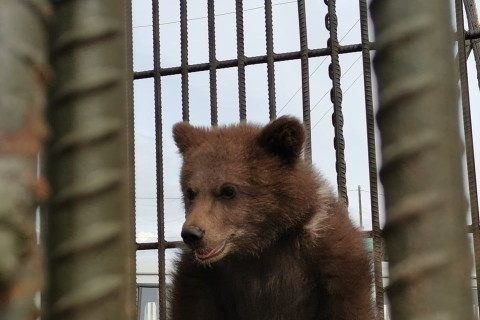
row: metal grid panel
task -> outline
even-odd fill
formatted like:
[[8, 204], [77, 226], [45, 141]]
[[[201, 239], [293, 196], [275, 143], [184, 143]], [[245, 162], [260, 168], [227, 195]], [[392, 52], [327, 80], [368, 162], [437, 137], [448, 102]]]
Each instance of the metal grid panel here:
[[[154, 59], [154, 69], [134, 73], [134, 80], [152, 78], [155, 82], [155, 92], [157, 163], [157, 180], [158, 234], [160, 241], [156, 243], [137, 243], [137, 250], [159, 250], [160, 309], [165, 310], [166, 302], [165, 283], [165, 261], [164, 250], [171, 248], [183, 248], [182, 241], [164, 241], [163, 181], [162, 172], [162, 156], [161, 99], [160, 95], [161, 77], [180, 74], [182, 87], [182, 119], [189, 122], [189, 106], [188, 77], [190, 73], [208, 71], [210, 76], [210, 97], [211, 125], [217, 125], [217, 96], [216, 80], [217, 70], [227, 68], [238, 68], [239, 121], [247, 120], [246, 107], [245, 67], [251, 65], [266, 64], [268, 77], [269, 116], [271, 120], [276, 117], [275, 89], [275, 62], [294, 60], [301, 60], [303, 111], [303, 118], [307, 128], [308, 140], [305, 154], [307, 161], [311, 161], [311, 138], [308, 59], [323, 56], [331, 56], [332, 62], [329, 69], [332, 82], [331, 98], [335, 111], [332, 117], [336, 135], [335, 141], [337, 164], [337, 176], [339, 195], [347, 203], [345, 164], [343, 154], [344, 144], [342, 128], [343, 120], [341, 107], [342, 93], [340, 87], [340, 68], [337, 55], [355, 52], [362, 52], [363, 62], [366, 112], [371, 204], [373, 230], [364, 234], [374, 239], [374, 261], [376, 300], [377, 310], [379, 319], [383, 319], [384, 305], [381, 261], [384, 256], [379, 219], [377, 176], [374, 126], [375, 122], [373, 108], [371, 82], [370, 51], [375, 49], [375, 44], [369, 41], [367, 7], [366, 0], [359, 0], [362, 38], [361, 43], [343, 46], [339, 44], [336, 35], [336, 27], [335, 0], [324, 0], [330, 12], [326, 15], [326, 26], [330, 32], [330, 39], [325, 48], [309, 49], [307, 43], [305, 5], [304, 0], [298, 0], [300, 51], [274, 53], [273, 41], [272, 8], [272, 0], [265, 0], [266, 55], [245, 57], [244, 48], [243, 0], [236, 0], [236, 13], [237, 58], [233, 59], [218, 61], [215, 54], [215, 25], [214, 0], [208, 0], [208, 29], [209, 63], [188, 64], [187, 0], [180, 0], [181, 58], [181, 65], [176, 67], [162, 68], [160, 64], [160, 48], [158, 10], [158, 0], [152, 0], [153, 5]], [[465, 39], [480, 38], [479, 30], [472, 30], [465, 33]], [[161, 311], [160, 319], [166, 319], [165, 311]], [[461, 69], [466, 72], [466, 67], [461, 65]], [[461, 46], [465, 45], [463, 38]]]

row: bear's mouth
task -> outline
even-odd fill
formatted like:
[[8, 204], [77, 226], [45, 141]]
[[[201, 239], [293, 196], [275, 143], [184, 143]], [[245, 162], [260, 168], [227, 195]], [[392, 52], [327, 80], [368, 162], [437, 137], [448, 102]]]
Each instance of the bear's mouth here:
[[217, 256], [222, 253], [225, 248], [227, 240], [225, 240], [217, 246], [212, 248], [197, 249], [195, 250], [195, 254], [196, 258], [202, 261], [205, 261]]

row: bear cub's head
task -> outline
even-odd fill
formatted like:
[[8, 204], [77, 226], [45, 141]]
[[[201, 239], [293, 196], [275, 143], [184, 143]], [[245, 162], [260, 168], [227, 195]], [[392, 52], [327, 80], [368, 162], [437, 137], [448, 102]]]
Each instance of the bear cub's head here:
[[199, 263], [212, 264], [226, 257], [243, 257], [247, 255], [259, 255], [263, 249], [275, 243], [287, 231], [301, 226], [311, 208], [312, 193], [319, 187], [310, 168], [301, 158], [305, 135], [304, 126], [293, 117], [281, 117], [264, 127], [242, 124], [233, 126], [207, 129], [194, 127], [184, 122], [176, 124], [173, 129], [174, 139], [184, 160], [181, 175], [181, 184], [186, 212], [186, 220], [183, 226], [181, 235], [185, 242], [193, 251]]

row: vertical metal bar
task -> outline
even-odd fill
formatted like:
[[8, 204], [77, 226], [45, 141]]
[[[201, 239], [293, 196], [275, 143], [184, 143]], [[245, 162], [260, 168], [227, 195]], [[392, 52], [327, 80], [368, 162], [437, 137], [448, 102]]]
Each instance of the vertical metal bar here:
[[180, 0], [180, 17], [181, 39], [181, 71], [182, 93], [182, 117], [183, 121], [189, 121], [189, 91], [188, 68], [188, 34], [187, 11], [187, 0]]
[[470, 207], [473, 230], [472, 234], [473, 238], [476, 277], [477, 291], [477, 298], [480, 304], [480, 239], [479, 212], [477, 186], [473, 140], [472, 133], [472, 127], [470, 107], [469, 88], [467, 73], [467, 61], [465, 46], [465, 36], [462, 0], [456, 0], [456, 15], [457, 35], [460, 83], [463, 118], [464, 136], [465, 142], [468, 180]]
[[359, 184], [358, 187], [358, 191], [359, 209], [359, 217], [360, 229], [363, 230], [363, 218], [362, 207], [362, 203], [361, 188]]
[[268, 88], [269, 106], [269, 112], [270, 120], [276, 119], [276, 112], [275, 89], [275, 76], [274, 59], [273, 34], [272, 4], [272, 0], [265, 0], [265, 14], [266, 36], [267, 65]]
[[126, 156], [126, 109], [127, 101], [125, 91], [126, 76], [125, 5], [115, 0], [76, 0], [70, 1], [52, 1], [57, 14], [51, 39], [52, 49], [51, 60], [56, 74], [50, 102], [49, 119], [52, 130], [52, 139], [48, 149], [47, 171], [52, 190], [52, 197], [48, 207], [48, 226], [47, 245], [49, 276], [47, 311], [47, 319], [105, 319], [106, 314], [113, 319], [127, 319], [128, 262], [130, 245], [126, 224], [128, 220], [127, 200], [128, 196]]
[[381, 178], [385, 188], [386, 224], [384, 231], [389, 256], [390, 284], [387, 291], [391, 305], [392, 319], [440, 319], [471, 320], [473, 315], [471, 291], [471, 257], [465, 228], [466, 200], [463, 192], [462, 159], [462, 148], [458, 125], [458, 109], [452, 50], [453, 34], [451, 25], [445, 22], [451, 19], [450, 0], [425, 1], [405, 0], [400, 2], [395, 0], [374, 0], [371, 5], [376, 34], [376, 53], [374, 64], [378, 78], [380, 107], [377, 116], [382, 142], [382, 160]]
[[382, 243], [380, 223], [379, 217], [377, 164], [376, 153], [375, 122], [372, 93], [370, 46], [368, 24], [368, 8], [366, 0], [359, 0], [360, 12], [361, 31], [362, 47], [363, 71], [367, 134], [369, 174], [370, 196], [373, 238], [373, 257], [376, 312], [376, 320], [383, 320], [385, 316], [384, 303], [383, 270], [382, 269]]
[[309, 69], [308, 52], [307, 29], [305, 7], [305, 0], [298, 0], [298, 10], [299, 20], [300, 40], [301, 65], [302, 79], [302, 90], [303, 112], [303, 123], [306, 129], [307, 134], [305, 148], [305, 158], [308, 162], [312, 163], [311, 136], [310, 102], [309, 85]]
[[165, 251], [164, 226], [164, 190], [163, 167], [163, 140], [162, 113], [161, 86], [161, 75], [160, 70], [161, 66], [160, 55], [159, 13], [159, 0], [152, 0], [153, 18], [153, 27], [154, 73], [155, 118], [156, 160], [156, 187], [157, 209], [157, 226], [158, 248], [158, 263], [159, 285], [159, 320], [166, 320], [167, 315], [166, 308], [166, 290], [165, 267]]
[[209, 49], [210, 89], [211, 118], [211, 125], [215, 127], [218, 123], [217, 100], [217, 91], [216, 70], [217, 64], [215, 48], [215, 19], [214, 4], [214, 0], [208, 0], [208, 33]]
[[42, 151], [48, 130], [44, 118], [44, 113], [47, 89], [51, 76], [47, 53], [48, 41], [48, 31], [52, 16], [52, 9], [47, 1], [27, 1], [7, 0], [0, 3], [0, 83], [0, 159], [0, 298], [0, 320], [29, 320], [39, 317], [39, 311], [34, 304], [35, 294], [42, 289], [44, 274], [35, 229], [36, 207], [40, 200], [45, 200], [48, 188], [45, 178], [37, 176], [38, 154]]
[[[480, 30], [480, 25], [478, 19], [477, 10], [475, 0], [464, 0], [465, 9], [469, 28], [471, 30]], [[480, 39], [471, 40], [471, 45], [473, 49], [476, 66], [478, 86], [480, 90]], [[467, 56], [468, 59], [468, 53]]]
[[340, 85], [341, 71], [339, 61], [339, 45], [337, 37], [337, 25], [336, 4], [336, 0], [325, 0], [328, 6], [328, 12], [325, 20], [326, 24], [326, 28], [330, 31], [330, 37], [327, 45], [331, 48], [331, 63], [329, 66], [329, 75], [332, 81], [332, 90], [330, 93], [331, 100], [334, 105], [334, 112], [332, 118], [335, 130], [334, 146], [336, 151], [336, 163], [337, 177], [338, 197], [348, 206], [348, 197], [346, 185], [346, 165], [344, 155], [345, 144], [343, 134], [343, 116], [341, 102], [342, 104], [342, 93]]
[[238, 71], [238, 81], [239, 103], [239, 107], [240, 121], [246, 121], [246, 94], [245, 71], [245, 62], [246, 60], [244, 52], [244, 36], [243, 13], [243, 0], [236, 0], [236, 21], [237, 43], [237, 49]]
[[128, 194], [129, 192], [128, 201], [129, 201], [126, 227], [129, 238], [129, 255], [128, 259], [129, 279], [129, 287], [127, 291], [127, 301], [128, 311], [127, 319], [133, 320], [137, 320], [136, 307], [136, 255], [135, 246], [136, 224], [135, 180], [135, 152], [134, 113], [133, 64], [132, 5], [132, 0], [124, 0], [125, 8], [125, 35], [127, 75], [126, 79], [125, 90], [127, 102], [126, 109], [127, 129], [126, 127], [127, 141]]

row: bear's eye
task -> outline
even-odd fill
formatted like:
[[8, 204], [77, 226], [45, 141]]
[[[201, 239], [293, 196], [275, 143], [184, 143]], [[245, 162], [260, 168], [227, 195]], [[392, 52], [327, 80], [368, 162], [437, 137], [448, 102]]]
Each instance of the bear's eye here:
[[236, 194], [236, 191], [234, 187], [230, 186], [223, 186], [221, 189], [221, 193], [220, 191], [221, 197], [222, 197], [226, 199], [231, 199], [235, 198]]
[[194, 191], [190, 188], [186, 190], [186, 197], [189, 202], [192, 202], [195, 198], [196, 195]]

